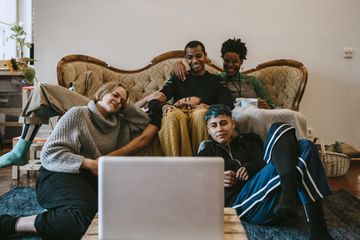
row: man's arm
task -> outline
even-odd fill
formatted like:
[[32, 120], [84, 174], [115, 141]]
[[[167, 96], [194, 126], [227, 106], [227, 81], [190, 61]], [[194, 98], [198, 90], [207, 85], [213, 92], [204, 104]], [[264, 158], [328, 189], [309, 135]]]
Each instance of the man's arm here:
[[246, 133], [248, 134], [243, 134], [243, 145], [249, 156], [251, 156], [250, 161], [244, 163], [243, 165], [246, 169], [248, 177], [251, 178], [266, 165], [265, 161], [263, 159], [264, 154], [263, 149], [263, 143], [259, 136], [257, 134], [253, 133]]
[[152, 100], [156, 99], [160, 101], [161, 102], [165, 103], [167, 100], [165, 94], [159, 91], [156, 91], [152, 93], [143, 98], [138, 101], [134, 103], [134, 105], [140, 108], [145, 106], [146, 104]]
[[[176, 89], [175, 83], [176, 79], [176, 77], [175, 76], [171, 76], [170, 79], [168, 79], [163, 87], [160, 91], [161, 92], [165, 95], [167, 101], [169, 101], [174, 96], [174, 92]], [[167, 104], [157, 99], [154, 99], [149, 102], [148, 106], [151, 112], [163, 112], [163, 106]]]
[[180, 61], [179, 61], [174, 64], [173, 74], [179, 78], [180, 80], [185, 81], [188, 74], [188, 73], [184, 64]]

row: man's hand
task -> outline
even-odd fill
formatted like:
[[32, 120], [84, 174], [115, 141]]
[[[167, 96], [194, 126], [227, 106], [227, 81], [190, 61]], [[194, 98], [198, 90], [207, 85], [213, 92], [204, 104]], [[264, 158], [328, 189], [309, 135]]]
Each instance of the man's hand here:
[[164, 93], [160, 92], [161, 91], [157, 91], [155, 92], [154, 92], [145, 97], [146, 101], [149, 102], [152, 100], [156, 99], [164, 103], [168, 100], [167, 99]]
[[183, 81], [186, 79], [187, 75], [188, 74], [184, 65], [181, 61], [179, 61], [175, 63], [173, 71], [176, 77]]
[[231, 170], [226, 170], [228, 171], [224, 171], [224, 187], [230, 187], [234, 185], [236, 181], [236, 176], [235, 172]]
[[249, 179], [249, 177], [247, 171], [245, 167], [240, 167], [236, 173], [236, 179], [239, 179], [241, 181], [245, 181]]
[[201, 104], [201, 98], [194, 96], [190, 96], [192, 97], [187, 97], [180, 99], [176, 102], [175, 102], [174, 106], [180, 109], [184, 109], [189, 110], [196, 108], [197, 106]]
[[259, 108], [264, 109], [271, 109], [271, 108], [268, 104], [264, 99], [258, 98], [258, 104]]

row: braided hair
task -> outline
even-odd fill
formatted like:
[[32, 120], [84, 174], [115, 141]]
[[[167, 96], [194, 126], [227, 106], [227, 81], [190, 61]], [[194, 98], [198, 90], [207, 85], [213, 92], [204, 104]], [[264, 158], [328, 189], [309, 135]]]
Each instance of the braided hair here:
[[225, 41], [222, 45], [221, 52], [221, 57], [223, 58], [226, 53], [229, 52], [234, 52], [240, 55], [240, 59], [246, 59], [247, 51], [247, 49], [244, 42], [241, 41], [241, 39], [237, 39], [233, 38], [234, 39], [229, 39]]

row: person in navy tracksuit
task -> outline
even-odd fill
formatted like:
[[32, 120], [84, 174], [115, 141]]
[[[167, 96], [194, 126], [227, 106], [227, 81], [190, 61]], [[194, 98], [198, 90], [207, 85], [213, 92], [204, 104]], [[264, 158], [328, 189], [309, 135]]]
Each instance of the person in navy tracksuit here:
[[316, 146], [308, 140], [297, 140], [295, 134], [295, 128], [285, 123], [273, 123], [263, 144], [259, 136], [254, 133], [241, 134], [233, 138], [235, 123], [231, 116], [231, 110], [223, 105], [212, 105], [205, 114], [208, 132], [212, 140], [204, 141], [199, 148], [198, 156], [217, 156], [224, 157], [224, 198], [225, 207], [231, 207], [235, 209], [242, 220], [257, 224], [265, 224], [280, 218], [291, 218], [297, 216], [299, 199], [304, 206], [309, 223], [311, 239], [333, 239], [328, 231], [322, 210], [321, 199], [331, 194]]

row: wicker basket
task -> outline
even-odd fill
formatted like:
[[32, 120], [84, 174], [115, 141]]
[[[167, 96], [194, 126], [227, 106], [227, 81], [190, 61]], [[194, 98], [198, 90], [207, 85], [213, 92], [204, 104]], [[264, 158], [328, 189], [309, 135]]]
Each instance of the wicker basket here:
[[350, 159], [346, 154], [328, 151], [325, 150], [325, 146], [317, 139], [318, 138], [314, 139], [314, 144], [317, 140], [320, 146], [320, 155], [323, 166], [327, 177], [335, 177], [342, 176], [346, 174], [349, 168], [350, 164]]

